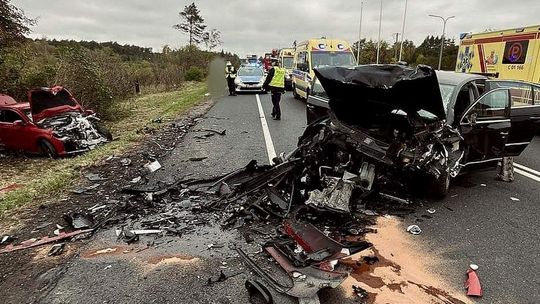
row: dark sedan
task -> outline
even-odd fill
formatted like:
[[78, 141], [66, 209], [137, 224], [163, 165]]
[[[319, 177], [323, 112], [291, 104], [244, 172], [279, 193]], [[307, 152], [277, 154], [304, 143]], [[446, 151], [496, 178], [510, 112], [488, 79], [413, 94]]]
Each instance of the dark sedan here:
[[[317, 70], [307, 104], [307, 118], [311, 128], [316, 125], [329, 124], [334, 127], [343, 124], [357, 136], [361, 134], [369, 139], [370, 146], [359, 150], [371, 157], [374, 162], [379, 162], [391, 154], [405, 159], [405, 163], [410, 167], [411, 157], [404, 157], [408, 154], [418, 156], [418, 151], [427, 151], [431, 154], [435, 153], [443, 166], [424, 166], [423, 170], [435, 178], [439, 194], [447, 193], [450, 178], [456, 176], [464, 166], [495, 162], [506, 156], [517, 156], [525, 149], [536, 132], [540, 118], [540, 87], [534, 84], [512, 81], [490, 80], [484, 76], [450, 72], [436, 72], [427, 67], [421, 66], [415, 69], [396, 65], [369, 65], [352, 68], [325, 68]], [[423, 140], [426, 136], [437, 140]], [[415, 163], [413, 168], [421, 168]], [[448, 139], [457, 136], [458, 140]]]

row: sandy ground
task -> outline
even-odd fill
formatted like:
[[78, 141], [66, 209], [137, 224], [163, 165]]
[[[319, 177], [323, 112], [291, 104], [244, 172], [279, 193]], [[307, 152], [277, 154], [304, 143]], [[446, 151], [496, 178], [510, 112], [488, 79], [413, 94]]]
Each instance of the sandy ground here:
[[[360, 286], [370, 294], [367, 303], [458, 303], [474, 303], [466, 297], [463, 290], [454, 290], [440, 277], [432, 270], [439, 265], [435, 256], [421, 249], [421, 244], [411, 235], [404, 231], [400, 221], [394, 217], [380, 217], [375, 227], [378, 232], [367, 235], [366, 239], [374, 245], [371, 252], [366, 251], [360, 256], [345, 262], [355, 269], [342, 286], [352, 294], [352, 285]], [[370, 265], [356, 262], [371, 254], [379, 258], [379, 262]]]

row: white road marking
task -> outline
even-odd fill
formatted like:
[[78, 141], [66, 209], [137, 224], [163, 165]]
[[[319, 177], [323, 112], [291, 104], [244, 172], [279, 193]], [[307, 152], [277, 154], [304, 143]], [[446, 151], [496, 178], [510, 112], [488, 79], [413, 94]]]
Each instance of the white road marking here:
[[540, 177], [532, 174], [530, 173], [517, 168], [516, 166], [514, 169], [514, 172], [526, 177], [527, 177], [534, 180], [538, 182], [540, 182]]
[[514, 163], [514, 166], [521, 170], [529, 172], [529, 173], [534, 174], [540, 177], [540, 172], [535, 170], [519, 164], [518, 163]]
[[270, 165], [271, 164], [273, 164], [273, 159], [277, 156], [275, 150], [274, 146], [268, 126], [264, 112], [262, 106], [260, 99], [259, 94], [257, 94], [256, 97], [258, 109], [259, 111], [262, 128], [268, 155]]

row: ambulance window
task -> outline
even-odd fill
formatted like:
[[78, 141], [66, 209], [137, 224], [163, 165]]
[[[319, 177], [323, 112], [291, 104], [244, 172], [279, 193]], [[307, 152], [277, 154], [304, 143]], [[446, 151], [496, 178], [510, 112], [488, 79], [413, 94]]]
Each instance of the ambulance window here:
[[506, 81], [494, 81], [492, 85], [491, 84], [492, 89], [499, 88], [510, 88], [511, 98], [513, 108], [533, 105], [533, 95], [532, 86], [528, 84], [518, 82]]

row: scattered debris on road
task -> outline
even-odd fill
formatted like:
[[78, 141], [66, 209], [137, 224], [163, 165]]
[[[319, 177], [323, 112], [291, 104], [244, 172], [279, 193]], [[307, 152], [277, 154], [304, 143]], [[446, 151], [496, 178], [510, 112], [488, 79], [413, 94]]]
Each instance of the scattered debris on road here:
[[150, 162], [144, 165], [144, 169], [145, 167], [149, 173], [152, 173], [162, 168], [161, 163], [160, 165], [159, 161], [155, 160], [155, 161]]
[[40, 239], [35, 238], [27, 240], [22, 242], [18, 245], [14, 245], [10, 244], [4, 248], [0, 250], [0, 254], [5, 253], [16, 251], [20, 250], [39, 246], [71, 238], [79, 235], [86, 234], [91, 234], [95, 229], [85, 229], [83, 230], [77, 230], [72, 232], [66, 233], [61, 233], [57, 236], [51, 237], [46, 236]]
[[418, 225], [411, 225], [407, 227], [406, 231], [410, 233], [410, 234], [417, 235], [421, 234], [422, 230], [421, 229]]
[[477, 268], [478, 269], [476, 265], [474, 265], [476, 269], [476, 270], [471, 267], [467, 270], [467, 279], [465, 283], [465, 287], [467, 290], [467, 296], [482, 297], [483, 294], [479, 278], [476, 272]]

